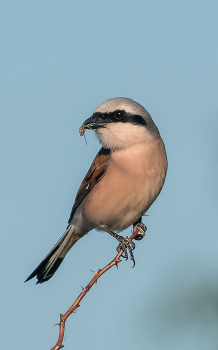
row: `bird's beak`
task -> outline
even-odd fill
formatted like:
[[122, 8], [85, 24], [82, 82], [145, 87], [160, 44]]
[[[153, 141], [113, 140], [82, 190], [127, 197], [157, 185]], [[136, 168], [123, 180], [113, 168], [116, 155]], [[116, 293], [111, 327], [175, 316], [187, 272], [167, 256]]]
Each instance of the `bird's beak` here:
[[99, 120], [97, 116], [93, 116], [91, 117], [84, 121], [82, 125], [79, 130], [81, 136], [83, 136], [86, 128], [87, 129], [94, 130], [100, 128], [105, 128], [107, 123], [106, 121]]
[[103, 121], [96, 116], [93, 116], [84, 121], [83, 125], [81, 125], [88, 128], [91, 127], [93, 129], [97, 129], [103, 127], [105, 127], [106, 121]]

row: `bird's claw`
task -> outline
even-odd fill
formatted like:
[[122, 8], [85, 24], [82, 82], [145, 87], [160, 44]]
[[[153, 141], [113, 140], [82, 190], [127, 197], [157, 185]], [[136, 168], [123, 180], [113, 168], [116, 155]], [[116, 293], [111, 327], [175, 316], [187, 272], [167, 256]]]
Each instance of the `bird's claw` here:
[[[110, 230], [107, 226], [102, 224], [100, 227], [102, 229], [108, 233], [113, 237], [120, 243], [117, 248], [117, 250], [119, 253], [121, 249], [122, 250], [122, 254], [121, 256], [127, 260], [128, 260], [128, 250], [129, 252], [130, 259], [133, 261], [133, 268], [135, 265], [135, 261], [134, 256], [132, 251], [135, 249], [135, 244], [131, 239], [127, 237], [125, 238]], [[137, 226], [141, 224], [138, 224], [134, 226], [134, 230], [135, 232], [135, 227], [137, 228], [139, 227], [140, 232], [141, 233], [136, 236], [140, 235], [143, 235], [146, 230], [146, 228], [142, 223], [142, 226]]]
[[131, 239], [127, 237], [125, 238], [121, 236], [120, 235], [119, 241], [120, 243], [117, 248], [117, 251], [123, 250], [123, 252], [121, 256], [127, 260], [128, 260], [128, 251], [129, 253], [130, 258], [133, 262], [133, 268], [135, 265], [135, 261], [134, 256], [132, 251], [135, 249], [135, 244]]

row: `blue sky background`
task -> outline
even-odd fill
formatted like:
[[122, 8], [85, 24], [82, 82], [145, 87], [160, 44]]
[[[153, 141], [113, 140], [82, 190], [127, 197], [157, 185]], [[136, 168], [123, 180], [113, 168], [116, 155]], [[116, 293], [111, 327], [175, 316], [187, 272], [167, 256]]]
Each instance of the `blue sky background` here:
[[[94, 1], [3, 1], [0, 6], [0, 104], [1, 126], [0, 130], [1, 194], [0, 198], [1, 226], [0, 264], [1, 274], [0, 310], [1, 347], [5, 349], [21, 348], [25, 350], [50, 349], [56, 342], [59, 328], [52, 326], [59, 321], [59, 314], [65, 312], [92, 276], [90, 269], [99, 270], [115, 256], [116, 243], [108, 234], [93, 231], [74, 246], [53, 278], [47, 283], [36, 286], [34, 282], [22, 283], [49, 251], [64, 232], [77, 189], [100, 145], [92, 132], [87, 132], [88, 147], [77, 131], [83, 121], [92, 114], [95, 107], [106, 99], [119, 96], [129, 97], [139, 102], [149, 111], [160, 130], [168, 153], [169, 169], [164, 189], [144, 220], [148, 228], [146, 237], [138, 243], [135, 251], [136, 267], [132, 270], [130, 261], [121, 263], [118, 270], [114, 268], [101, 278], [82, 302], [77, 312], [68, 319], [64, 344], [66, 349], [82, 349], [169, 350], [218, 350], [218, 215], [218, 181], [218, 120], [218, 2], [213, 0], [153, 1], [126, 0]], [[129, 229], [123, 235], [131, 234]]]

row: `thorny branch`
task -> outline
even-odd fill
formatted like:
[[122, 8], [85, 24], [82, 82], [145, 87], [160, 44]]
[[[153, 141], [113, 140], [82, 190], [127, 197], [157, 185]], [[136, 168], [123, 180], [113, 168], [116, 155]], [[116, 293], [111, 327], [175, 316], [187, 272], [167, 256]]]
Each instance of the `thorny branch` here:
[[[104, 273], [109, 270], [112, 266], [116, 265], [118, 268], [117, 264], [121, 262], [120, 258], [124, 252], [122, 248], [113, 260], [107, 265], [102, 269], [99, 269], [97, 272], [90, 270], [94, 272], [94, 276], [92, 279], [82, 291], [73, 304], [67, 311], [64, 315], [60, 314], [59, 332], [59, 336], [56, 345], [50, 350], [58, 350], [64, 347], [62, 344], [64, 335], [65, 327], [65, 323], [68, 317], [73, 313], [75, 313], [75, 310], [80, 306], [80, 302], [91, 288]], [[141, 233], [140, 229], [136, 229], [132, 235], [130, 237], [131, 240], [135, 238], [137, 238], [135, 237], [141, 234]]]

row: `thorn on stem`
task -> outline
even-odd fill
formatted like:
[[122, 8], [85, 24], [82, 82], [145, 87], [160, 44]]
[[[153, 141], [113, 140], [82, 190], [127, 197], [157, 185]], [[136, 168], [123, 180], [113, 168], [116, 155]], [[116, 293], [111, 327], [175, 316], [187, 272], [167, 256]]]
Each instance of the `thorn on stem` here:
[[99, 273], [93, 270], [89, 270], [94, 273], [95, 276]]
[[115, 260], [114, 263], [116, 266], [118, 270], [118, 263], [122, 261], [119, 259], [117, 260]]

